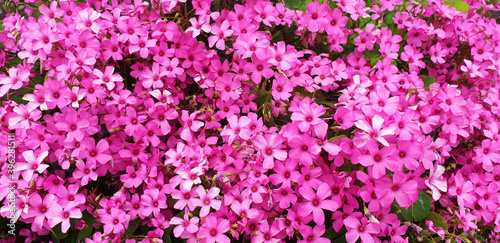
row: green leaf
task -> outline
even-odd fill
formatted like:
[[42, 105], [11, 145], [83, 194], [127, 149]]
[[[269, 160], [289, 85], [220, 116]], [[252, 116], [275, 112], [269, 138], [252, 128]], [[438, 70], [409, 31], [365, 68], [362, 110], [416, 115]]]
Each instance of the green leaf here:
[[396, 11], [395, 10], [387, 12], [384, 16], [383, 19], [384, 24], [389, 25], [389, 24], [393, 24], [394, 23], [393, 19], [395, 16]]
[[9, 59], [6, 61], [12, 65], [17, 65], [23, 63], [23, 60], [17, 56], [13, 57], [15, 58]]
[[259, 107], [263, 105], [265, 104], [263, 103], [270, 102], [272, 100], [272, 96], [268, 93], [270, 93], [270, 91], [259, 90], [256, 92], [257, 98], [254, 99], [254, 101], [257, 105]]
[[0, 31], [3, 31], [4, 30], [3, 21], [4, 20], [0, 20]]
[[429, 212], [429, 213], [426, 218], [428, 220], [432, 221], [435, 227], [440, 227], [444, 229], [446, 232], [448, 229], [448, 225], [445, 219], [439, 214], [435, 212]]
[[9, 91], [12, 95], [10, 98], [10, 100], [14, 101], [18, 104], [27, 104], [28, 102], [27, 100], [23, 100], [24, 95], [28, 93], [32, 93], [34, 91], [23, 87], [17, 90], [13, 90]]
[[454, 1], [450, 0], [446, 0], [442, 3], [451, 7], [453, 7], [458, 11], [466, 13], [467, 12], [471, 9], [468, 3], [467, 3], [462, 0], [456, 0]]
[[412, 207], [411, 205], [408, 209], [406, 209], [400, 206], [399, 205], [395, 200], [394, 202], [396, 203], [396, 207], [401, 211], [401, 215], [402, 215], [405, 221], [411, 221], [412, 219], [412, 215], [411, 211]]
[[328, 141], [331, 142], [336, 141], [334, 140], [339, 140], [343, 137], [348, 137], [342, 134], [341, 135], [335, 136], [331, 138], [330, 137]]
[[430, 197], [426, 193], [419, 189], [419, 195], [417, 200], [411, 207], [413, 218], [416, 222], [423, 220], [429, 214], [431, 206], [431, 201]]
[[93, 227], [87, 225], [87, 227], [83, 229], [78, 232], [77, 241], [75, 242], [80, 242], [80, 238], [84, 243], [85, 239], [86, 239], [91, 237], [93, 232]]
[[412, 217], [416, 223], [426, 218], [430, 211], [431, 205], [431, 201], [430, 197], [426, 193], [419, 189], [419, 195], [417, 201], [413, 204], [407, 209], [404, 208], [399, 206], [399, 205], [395, 200], [395, 202], [397, 206], [401, 211], [402, 216], [403, 216], [406, 221], [411, 221]]
[[297, 10], [301, 7], [303, 2], [300, 0], [284, 0], [284, 2], [285, 6], [293, 10]]
[[340, 232], [336, 232], [333, 227], [328, 227], [325, 232], [321, 237], [329, 239], [332, 242], [337, 242], [341, 243], [346, 242], [345, 235], [346, 231], [343, 229], [340, 230]]
[[69, 231], [65, 232], [67, 233], [62, 233], [61, 227], [61, 223], [57, 225], [50, 230], [51, 234], [51, 238], [56, 242], [59, 242], [67, 237], [69, 233]]
[[461, 0], [455, 0], [455, 2], [454, 6], [456, 10], [462, 12], [466, 13], [467, 12], [471, 9], [468, 3], [465, 2]]
[[335, 104], [332, 103], [324, 100], [316, 100], [316, 103], [328, 106], [329, 107], [336, 109], [337, 107], [336, 108]]
[[168, 228], [164, 230], [164, 232], [163, 239], [164, 243], [172, 243], [171, 237], [171, 233], [175, 225], [173, 225]]
[[128, 226], [126, 232], [126, 234], [133, 234], [136, 230], [140, 224], [141, 223], [141, 219], [138, 219], [131, 221]]
[[424, 87], [428, 88], [430, 85], [431, 84], [436, 83], [437, 81], [434, 77], [428, 76], [419, 76], [422, 80], [424, 83]]

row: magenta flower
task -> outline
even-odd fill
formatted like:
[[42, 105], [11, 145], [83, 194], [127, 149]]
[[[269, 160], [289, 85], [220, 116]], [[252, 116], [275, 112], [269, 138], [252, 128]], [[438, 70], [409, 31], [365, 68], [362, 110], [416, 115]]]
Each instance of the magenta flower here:
[[30, 74], [29, 69], [22, 67], [24, 66], [18, 65], [18, 67], [13, 67], [8, 70], [9, 76], [0, 75], [0, 97], [4, 96], [10, 89], [16, 90], [20, 89], [23, 85], [25, 85], [29, 82], [29, 78]]
[[256, 33], [249, 33], [247, 34], [243, 34], [239, 36], [234, 43], [233, 46], [236, 50], [235, 49], [235, 54], [241, 55], [241, 58], [248, 58], [255, 54], [255, 55], [260, 57], [268, 55], [268, 48], [270, 44], [269, 40], [262, 38], [259, 39]]
[[45, 151], [41, 153], [36, 157], [35, 158], [34, 151], [30, 150], [26, 150], [22, 155], [26, 162], [24, 163], [18, 163], [16, 166], [16, 170], [21, 171], [22, 171], [22, 175], [24, 180], [29, 181], [31, 181], [33, 177], [33, 172], [43, 173], [49, 166], [48, 164], [44, 164], [43, 161], [47, 156], [49, 151]]
[[145, 217], [148, 217], [152, 215], [156, 217], [156, 216], [160, 214], [160, 210], [168, 208], [168, 206], [166, 203], [166, 195], [162, 193], [157, 189], [156, 188], [154, 189], [150, 189], [145, 191], [145, 192], [141, 197], [141, 203], [144, 207], [142, 212], [140, 214]]
[[302, 132], [307, 133], [311, 129], [311, 125], [315, 130], [318, 134], [317, 126], [324, 123], [323, 119], [318, 118], [325, 113], [324, 107], [319, 105], [315, 103], [309, 103], [304, 100], [299, 103], [298, 109], [292, 113], [291, 119], [298, 124], [298, 127]]
[[38, 231], [44, 228], [50, 227], [47, 220], [51, 218], [56, 218], [61, 214], [62, 210], [61, 206], [57, 202], [57, 196], [50, 194], [45, 196], [42, 201], [41, 197], [37, 192], [29, 197], [28, 201], [30, 205], [26, 217], [33, 218], [32, 229], [34, 231]]
[[87, 145], [85, 150], [83, 150], [83, 154], [82, 155], [86, 157], [87, 163], [94, 163], [98, 162], [101, 164], [105, 164], [109, 161], [111, 160], [111, 156], [109, 154], [109, 145], [107, 141], [105, 140], [100, 140], [97, 145], [94, 142], [92, 138], [92, 142]]
[[77, 168], [73, 173], [73, 177], [78, 180], [81, 184], [83, 186], [87, 185], [89, 181], [96, 181], [98, 176], [96, 172], [95, 173], [96, 166], [96, 162], [88, 162], [88, 161], [85, 163], [80, 160], [76, 162], [76, 166]]
[[466, 59], [464, 59], [464, 61], [465, 65], [461, 65], [460, 68], [463, 72], [469, 73], [470, 77], [474, 78], [475, 77], [484, 77], [484, 75], [481, 71], [480, 73], [480, 67], [481, 66], [477, 65], [471, 61]]
[[28, 129], [34, 121], [36, 121], [41, 118], [41, 111], [37, 109], [36, 105], [32, 103], [27, 104], [29, 105], [19, 105], [13, 108], [12, 113], [12, 115], [8, 121], [8, 127], [11, 129], [21, 128], [22, 129]]
[[492, 171], [493, 167], [493, 162], [497, 163], [500, 162], [500, 143], [496, 141], [493, 141], [493, 142], [489, 139], [484, 139], [482, 142], [482, 146], [478, 147], [480, 146], [475, 147], [476, 157], [481, 161], [482, 161], [483, 168], [488, 171]]
[[425, 179], [425, 184], [431, 189], [432, 193], [432, 198], [436, 201], [438, 201], [441, 196], [441, 192], [446, 192], [447, 190], [447, 183], [443, 176], [445, 169], [442, 165], [436, 165], [436, 167], [435, 168], [431, 168], [429, 176], [429, 178]]
[[321, 151], [321, 147], [320, 147], [315, 139], [310, 137], [311, 136], [303, 135], [302, 136], [294, 138], [289, 142], [290, 147], [292, 148], [289, 152], [289, 157], [297, 159], [299, 163], [308, 166], [312, 165], [314, 159], [318, 157]]
[[297, 242], [300, 243], [327, 243], [331, 242], [331, 240], [326, 238], [320, 237], [324, 234], [325, 230], [325, 225], [317, 225], [312, 228], [309, 226], [307, 226], [301, 229], [300, 232], [303, 237], [303, 239]]
[[321, 29], [328, 25], [328, 20], [326, 16], [331, 12], [329, 5], [326, 3], [322, 3], [318, 1], [314, 1], [306, 4], [306, 12], [302, 15], [301, 19], [307, 27], [308, 30], [312, 32], [317, 32]]
[[[63, 209], [72, 211], [72, 209], [76, 209], [80, 205], [84, 204], [86, 201], [86, 199], [84, 195], [80, 193], [78, 193], [79, 187], [79, 186], [75, 184], [71, 184], [66, 187], [65, 186], [61, 186], [61, 188], [57, 190], [56, 195], [58, 196], [59, 200], [58, 199], [59, 204], [63, 207]], [[72, 212], [72, 215], [76, 213]]]
[[101, 216], [101, 222], [104, 223], [104, 233], [107, 234], [113, 232], [117, 234], [124, 233], [125, 229], [125, 227], [127, 227], [131, 217], [122, 210], [117, 208], [111, 208], [109, 213], [107, 213]]
[[78, 219], [82, 218], [82, 214], [80, 209], [76, 207], [72, 207], [63, 210], [62, 209], [60, 213], [48, 219], [48, 224], [49, 222], [50, 227], [53, 227], [60, 223], [61, 223], [61, 231], [62, 233], [66, 233], [69, 229], [71, 225], [70, 220], [71, 219]]
[[292, 46], [290, 45], [286, 45], [285, 41], [281, 41], [277, 43], [275, 47], [269, 47], [268, 49], [272, 57], [269, 61], [270, 63], [274, 65], [279, 69], [284, 71], [289, 69], [293, 67], [296, 59], [298, 57], [296, 49]]
[[371, 120], [373, 124], [369, 124], [366, 120], [359, 120], [355, 122], [355, 126], [361, 129], [366, 132], [363, 134], [359, 134], [362, 135], [358, 138], [363, 139], [357, 146], [363, 146], [368, 140], [373, 139], [379, 142], [385, 146], [389, 146], [389, 144], [383, 136], [389, 135], [393, 135], [395, 129], [394, 127], [382, 128], [383, 122], [384, 124], [384, 119], [378, 115], [375, 115]]
[[234, 31], [230, 29], [229, 22], [226, 20], [219, 24], [215, 23], [211, 26], [211, 30], [212, 36], [208, 37], [209, 46], [212, 47], [215, 45], [216, 48], [220, 50], [224, 50], [225, 48], [225, 42], [224, 38], [229, 37], [233, 32]]
[[178, 225], [173, 230], [174, 236], [177, 237], [187, 238], [190, 236], [194, 236], [195, 233], [198, 232], [198, 228], [199, 218], [195, 216], [190, 218], [189, 215], [189, 211], [186, 210], [184, 214], [184, 218], [182, 219], [178, 217], [174, 217], [170, 220], [170, 224], [173, 225]]
[[327, 183], [322, 183], [318, 188], [315, 193], [312, 188], [308, 186], [303, 186], [299, 188], [300, 194], [308, 201], [299, 205], [299, 211], [301, 215], [308, 215], [312, 212], [315, 223], [319, 225], [323, 224], [325, 219], [323, 209], [333, 212], [338, 209], [340, 205], [339, 205], [334, 201], [330, 200], [326, 200], [331, 194], [331, 190]]
[[143, 58], [147, 58], [152, 47], [156, 46], [157, 40], [155, 39], [148, 39], [147, 35], [143, 36], [142, 36], [135, 40], [130, 40], [131, 44], [129, 47], [129, 51], [131, 54], [139, 51], [139, 55]]
[[362, 242], [371, 243], [375, 242], [373, 235], [380, 233], [380, 226], [376, 223], [368, 223], [368, 219], [365, 217], [361, 218], [361, 221], [353, 216], [349, 216], [343, 221], [347, 229], [346, 238], [347, 242], [356, 242], [360, 237]]
[[389, 207], [394, 200], [402, 207], [406, 208], [412, 205], [417, 199], [419, 194], [417, 188], [418, 182], [407, 178], [410, 177], [402, 172], [397, 171], [394, 174], [392, 182], [384, 180], [377, 181], [375, 192], [377, 196], [381, 198], [381, 205], [386, 208]]
[[230, 238], [224, 234], [230, 229], [230, 224], [228, 220], [219, 218], [212, 215], [208, 215], [202, 223], [197, 234], [197, 238], [201, 239], [200, 243], [213, 243], [217, 242], [222, 243], [230, 243]]
[[377, 144], [371, 142], [366, 144], [370, 155], [363, 155], [358, 158], [357, 161], [364, 166], [369, 167], [367, 166], [372, 166], [374, 179], [380, 178], [386, 174], [386, 168], [391, 171], [395, 172], [402, 168], [403, 164], [398, 161], [393, 159], [392, 156], [396, 150], [394, 145], [390, 145], [381, 149], [379, 149]]
[[113, 74], [114, 72], [114, 67], [112, 66], [107, 66], [105, 69], [104, 73], [98, 69], [94, 69], [93, 72], [98, 78], [99, 79], [94, 80], [95, 85], [96, 84], [105, 84], [108, 90], [112, 90], [115, 86], [115, 82], [123, 82], [123, 78], [119, 75], [121, 74]]
[[118, 121], [118, 124], [123, 125], [125, 125], [125, 130], [124, 128], [125, 133], [129, 136], [131, 136], [138, 130], [142, 127], [143, 127], [142, 123], [146, 121], [147, 121], [147, 117], [142, 112], [138, 114], [136, 110], [135, 109], [131, 107], [127, 107], [126, 110], [126, 117], [125, 117]]
[[135, 168], [132, 166], [127, 166], [126, 171], [127, 173], [120, 176], [120, 180], [124, 182], [123, 186], [127, 188], [133, 188], [131, 187], [137, 188], [141, 185], [146, 178], [147, 174], [146, 167], [143, 163], [136, 172]]
[[475, 193], [472, 192], [475, 190], [474, 184], [469, 180], [462, 175], [460, 171], [453, 177], [455, 178], [449, 178], [455, 183], [449, 187], [448, 191], [448, 195], [455, 197], [457, 197], [457, 201], [459, 206], [463, 209], [465, 205], [465, 201], [466, 202], [473, 204], [476, 199]]
[[212, 208], [216, 210], [219, 210], [221, 206], [221, 201], [214, 198], [219, 194], [220, 190], [219, 188], [213, 187], [207, 192], [206, 192], [204, 187], [203, 186], [199, 186], [196, 190], [198, 194], [199, 198], [194, 201], [196, 205], [201, 207], [200, 213], [199, 215], [200, 217], [204, 217], [208, 215], [210, 211], [211, 207]]
[[263, 136], [261, 135], [254, 137], [253, 144], [260, 150], [260, 154], [264, 157], [263, 168], [268, 169], [274, 168], [274, 159], [277, 159], [283, 161], [287, 158], [287, 152], [281, 149], [284, 147], [282, 145], [284, 141], [281, 136], [275, 134], [269, 135], [267, 134]]
[[229, 126], [225, 128], [225, 129], [220, 132], [221, 136], [227, 136], [228, 140], [227, 140], [229, 144], [232, 144], [234, 140], [236, 137], [240, 137], [242, 139], [247, 140], [250, 138], [251, 134], [247, 127], [247, 126], [251, 121], [249, 117], [243, 116], [239, 118], [235, 115], [232, 115], [227, 119], [229, 123]]
[[275, 100], [286, 100], [291, 97], [291, 93], [293, 90], [293, 86], [291, 82], [284, 76], [280, 75], [275, 75], [276, 79], [273, 82], [272, 91], [272, 95]]

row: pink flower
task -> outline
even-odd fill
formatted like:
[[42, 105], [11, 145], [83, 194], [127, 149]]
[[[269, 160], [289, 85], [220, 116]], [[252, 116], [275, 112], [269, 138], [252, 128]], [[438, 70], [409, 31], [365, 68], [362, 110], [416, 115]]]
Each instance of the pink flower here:
[[128, 224], [130, 220], [130, 216], [123, 211], [123, 210], [116, 208], [111, 208], [109, 214], [107, 213], [101, 216], [101, 222], [104, 223], [104, 233], [107, 234], [113, 232], [117, 234], [124, 233], [125, 229], [125, 227], [129, 225]]
[[393, 127], [385, 128], [381, 129], [384, 122], [384, 119], [378, 115], [376, 115], [372, 118], [372, 122], [371, 126], [366, 120], [359, 120], [355, 122], [355, 126], [366, 132], [358, 138], [362, 139], [357, 146], [363, 146], [368, 140], [373, 139], [379, 142], [385, 146], [389, 146], [389, 144], [383, 136], [389, 135], [393, 135], [395, 128]]
[[448, 55], [448, 50], [441, 47], [441, 43], [439, 42], [435, 45], [431, 46], [429, 52], [431, 59], [434, 63], [441, 63], [439, 64], [445, 63], [444, 57], [447, 55]]
[[220, 190], [219, 188], [213, 187], [207, 192], [206, 192], [204, 187], [203, 186], [199, 186], [196, 190], [197, 194], [198, 192], [199, 199], [196, 199], [195, 202], [196, 205], [201, 207], [200, 213], [199, 215], [200, 217], [204, 217], [208, 215], [210, 211], [211, 207], [212, 208], [216, 210], [219, 210], [221, 206], [221, 201], [214, 198], [219, 194]]
[[51, 218], [56, 218], [60, 215], [62, 210], [61, 206], [57, 202], [57, 196], [50, 194], [45, 196], [42, 201], [41, 197], [37, 192], [29, 197], [28, 201], [30, 205], [26, 217], [30, 218], [34, 218], [32, 224], [32, 231], [38, 231], [45, 227], [45, 228], [50, 227], [47, 220]]
[[293, 86], [291, 82], [289, 82], [287, 78], [281, 75], [275, 75], [276, 79], [273, 82], [272, 91], [272, 95], [275, 100], [287, 100], [291, 95], [292, 90], [293, 92]]
[[331, 13], [330, 6], [326, 3], [322, 3], [317, 1], [313, 1], [306, 5], [306, 12], [302, 15], [301, 20], [306, 25], [308, 30], [312, 32], [317, 32], [327, 26], [329, 21], [326, 16]]
[[221, 99], [226, 100], [230, 98], [234, 100], [238, 100], [240, 98], [241, 90], [241, 85], [240, 81], [232, 78], [235, 75], [226, 73], [223, 76], [215, 85], [215, 89], [221, 92], [219, 93]]
[[375, 188], [376, 195], [381, 198], [381, 203], [383, 207], [390, 207], [391, 203], [395, 200], [400, 206], [406, 208], [412, 205], [417, 199], [419, 193], [417, 189], [418, 182], [407, 178], [410, 176], [398, 171], [394, 173], [392, 183], [387, 181], [381, 180], [379, 183], [377, 180], [377, 185]]
[[194, 17], [189, 20], [189, 21], [191, 24], [191, 26], [186, 29], [186, 32], [192, 32], [192, 36], [195, 37], [196, 37], [201, 34], [201, 31], [208, 33], [211, 31], [211, 27], [208, 22], [209, 21], [205, 21], [200, 15], [199, 19], [194, 18]]
[[445, 239], [446, 231], [444, 230], [440, 227], [435, 227], [433, 221], [427, 220], [425, 222], [428, 227], [428, 231], [432, 233], [437, 233], [442, 239], [443, 240]]
[[[268, 62], [269, 58], [263, 57], [258, 57], [254, 55], [252, 58], [253, 59], [253, 63], [247, 63], [244, 70], [246, 72], [251, 73], [251, 80], [257, 84], [260, 84], [262, 77], [263, 77], [267, 79], [271, 78], [275, 73], [271, 68], [272, 64]], [[263, 58], [263, 60], [260, 59]]]
[[76, 207], [72, 207], [60, 211], [60, 213], [48, 219], [48, 224], [49, 222], [50, 227], [53, 227], [60, 223], [61, 223], [61, 231], [62, 233], [66, 233], [69, 229], [71, 225], [70, 219], [78, 219], [82, 218], [82, 214], [80, 209]]
[[371, 92], [370, 95], [370, 100], [372, 103], [372, 109], [379, 112], [384, 112], [388, 115], [392, 115], [398, 111], [399, 99], [399, 97], [390, 97], [389, 99], [390, 94], [389, 90], [383, 87], [378, 87], [380, 88], [377, 88], [376, 92]]
[[[425, 66], [426, 66], [424, 62], [420, 60], [424, 57], [422, 53], [418, 52], [417, 51], [415, 47], [410, 45], [406, 45], [404, 48], [405, 52], [401, 53], [401, 60], [406, 61], [407, 61], [409, 65], [410, 71], [419, 71], [420, 68], [425, 68]], [[399, 13], [400, 12], [396, 13], [399, 14]]]
[[133, 188], [131, 187], [137, 188], [141, 185], [146, 178], [146, 167], [143, 163], [136, 172], [133, 166], [127, 166], [126, 171], [127, 173], [120, 176], [120, 180], [124, 182], [123, 186], [127, 188]]
[[450, 178], [450, 181], [454, 182], [454, 185], [450, 186], [448, 192], [449, 195], [454, 197], [455, 196], [457, 197], [457, 201], [459, 206], [463, 209], [465, 205], [465, 200], [469, 203], [474, 203], [475, 199], [476, 201], [475, 193], [471, 192], [476, 188], [474, 188], [474, 184], [469, 180], [466, 181], [467, 178], [464, 178], [460, 171], [453, 177], [455, 178]]
[[318, 188], [315, 193], [310, 186], [303, 186], [299, 188], [300, 194], [308, 201], [299, 205], [300, 215], [308, 215], [312, 212], [315, 223], [319, 225], [323, 224], [325, 219], [323, 209], [333, 212], [338, 209], [340, 205], [339, 205], [334, 201], [330, 200], [326, 200], [331, 194], [331, 190], [327, 183], [322, 183]]
[[375, 43], [376, 37], [375, 35], [377, 34], [378, 30], [374, 30], [374, 25], [370, 23], [369, 23], [367, 24], [366, 25], [365, 30], [359, 29], [355, 29], [355, 31], [359, 33], [359, 35], [354, 41], [354, 43], [359, 51], [364, 51], [365, 49], [370, 50], [372, 50]]
[[95, 173], [96, 166], [96, 162], [87, 162], [85, 163], [80, 160], [76, 162], [76, 166], [77, 168], [73, 173], [73, 177], [78, 180], [81, 184], [83, 186], [87, 185], [89, 181], [96, 181], [98, 176], [96, 172]]
[[436, 165], [436, 167], [431, 169], [429, 176], [429, 178], [425, 179], [425, 184], [431, 189], [432, 193], [432, 198], [436, 201], [438, 201], [441, 196], [441, 195], [440, 191], [445, 192], [447, 191], [447, 184], [446, 179], [442, 178], [445, 171], [444, 167], [440, 165]]
[[294, 47], [290, 45], [286, 45], [285, 41], [281, 41], [277, 43], [276, 47], [270, 46], [268, 49], [272, 57], [269, 61], [270, 63], [274, 65], [279, 69], [284, 71], [289, 69], [293, 67], [296, 60], [297, 60], [298, 54], [297, 56], [297, 51]]
[[198, 233], [198, 226], [199, 218], [195, 216], [190, 218], [189, 215], [189, 211], [185, 210], [184, 217], [183, 219], [182, 219], [178, 217], [174, 217], [170, 220], [170, 224], [173, 225], [178, 225], [173, 230], [174, 236], [177, 237], [188, 238], [189, 235], [194, 235], [197, 231]]
[[325, 122], [320, 118], [325, 112], [324, 107], [319, 105], [315, 103], [310, 103], [304, 100], [299, 103], [299, 106], [297, 110], [293, 112], [291, 117], [292, 121], [297, 123], [300, 130], [305, 133], [309, 132], [312, 126], [315, 130], [317, 134], [319, 126]]
[[476, 153], [476, 158], [482, 161], [483, 168], [488, 171], [492, 171], [493, 167], [493, 162], [499, 163], [500, 161], [500, 142], [496, 141], [492, 141], [489, 139], [484, 139], [482, 142], [482, 146], [476, 146], [474, 150]]
[[363, 155], [358, 158], [357, 161], [364, 166], [369, 167], [367, 166], [372, 166], [373, 171], [373, 175], [375, 179], [379, 179], [386, 174], [386, 168], [391, 171], [395, 172], [402, 168], [402, 164], [392, 158], [392, 156], [397, 148], [392, 144], [379, 150], [377, 143], [370, 142], [365, 145], [369, 151], [369, 155]]
[[147, 30], [139, 23], [138, 22], [138, 18], [136, 16], [125, 19], [118, 21], [117, 26], [121, 33], [118, 37], [118, 41], [122, 43], [124, 43], [127, 41], [134, 42], [138, 43], [139, 36], [142, 36], [147, 35]]
[[235, 54], [241, 55], [241, 58], [249, 58], [254, 54], [260, 57], [267, 56], [268, 48], [270, 44], [269, 40], [264, 38], [260, 38], [254, 33], [249, 33], [238, 36], [232, 47], [235, 48]]
[[109, 154], [109, 145], [107, 141], [105, 140], [100, 140], [96, 145], [93, 139], [90, 139], [93, 141], [86, 145], [86, 148], [82, 151], [84, 151], [82, 155], [87, 159], [87, 163], [94, 163], [98, 162], [101, 164], [105, 164], [112, 159], [110, 155]]
[[347, 229], [346, 238], [347, 242], [356, 242], [360, 237], [362, 242], [367, 243], [375, 243], [374, 239], [372, 235], [378, 234], [380, 231], [380, 226], [376, 223], [368, 223], [368, 218], [364, 217], [360, 220], [352, 216], [348, 216], [344, 221], [344, 223]]
[[139, 51], [139, 55], [143, 58], [147, 58], [152, 47], [156, 46], [157, 40], [155, 39], [148, 39], [148, 38], [147, 34], [146, 36], [142, 36], [135, 40], [130, 40], [131, 44], [129, 46], [129, 52], [132, 54]]
[[312, 165], [314, 159], [318, 157], [321, 151], [321, 147], [317, 143], [315, 139], [310, 137], [311, 136], [303, 135], [302, 136], [294, 138], [289, 142], [290, 147], [292, 148], [289, 152], [289, 157], [297, 159], [299, 163], [308, 166]]
[[469, 60], [465, 59], [464, 60], [465, 65], [461, 65], [460, 68], [463, 72], [469, 73], [470, 77], [474, 78], [475, 77], [484, 77], [484, 75], [483, 73], [479, 71], [480, 67]]
[[216, 48], [220, 50], [224, 50], [225, 48], [225, 42], [224, 38], [231, 36], [232, 32], [234, 31], [230, 29], [229, 22], [226, 20], [219, 24], [215, 23], [211, 26], [211, 30], [212, 36], [208, 37], [209, 46], [212, 47], [215, 45]]
[[243, 116], [238, 119], [237, 115], [233, 115], [228, 118], [229, 126], [225, 128], [225, 129], [220, 132], [221, 136], [227, 136], [229, 140], [227, 140], [229, 144], [232, 144], [234, 140], [236, 137], [240, 137], [242, 139], [247, 140], [250, 138], [251, 134], [247, 127], [247, 126], [251, 121], [249, 117]]
[[150, 189], [145, 191], [145, 192], [141, 197], [141, 202], [144, 207], [142, 213], [141, 211], [141, 216], [148, 217], [152, 215], [156, 217], [156, 216], [160, 214], [160, 210], [168, 208], [168, 204], [167, 206], [166, 201], [167, 200], [166, 195], [162, 193], [157, 189], [156, 188], [154, 189]]
[[95, 84], [105, 84], [108, 90], [112, 90], [115, 86], [115, 82], [122, 82], [123, 78], [119, 75], [121, 74], [113, 74], [114, 72], [114, 67], [112, 66], [106, 66], [104, 73], [97, 69], [94, 69], [93, 73], [99, 78], [95, 80], [94, 81]]
[[297, 242], [300, 243], [328, 243], [332, 241], [330, 239], [321, 237], [324, 234], [325, 230], [325, 225], [317, 225], [312, 228], [309, 226], [307, 226], [301, 229], [300, 232], [303, 237], [303, 239]]
[[270, 135], [266, 133], [264, 136], [260, 135], [256, 136], [253, 141], [254, 145], [260, 150], [260, 154], [264, 157], [263, 168], [268, 169], [274, 168], [274, 159], [277, 159], [283, 161], [287, 158], [287, 152], [281, 149], [284, 147], [282, 145], [284, 141], [280, 135], [274, 134]]
[[33, 150], [28, 150], [22, 153], [22, 155], [26, 162], [24, 163], [18, 163], [15, 168], [19, 171], [23, 171], [22, 173], [23, 179], [27, 181], [31, 181], [33, 177], [33, 172], [43, 173], [49, 166], [48, 164], [44, 164], [43, 161], [47, 156], [48, 155], [48, 151], [41, 152], [36, 158]]
[[230, 229], [230, 224], [228, 220], [219, 218], [212, 215], [208, 215], [202, 223], [196, 236], [201, 239], [200, 243], [213, 243], [217, 242], [222, 243], [230, 243], [230, 238], [224, 234]]
[[14, 107], [12, 111], [12, 116], [8, 120], [8, 124], [10, 129], [17, 129], [15, 128], [27, 129], [36, 121], [41, 118], [42, 114], [40, 110], [39, 111], [34, 103], [30, 103], [27, 105], [22, 105], [22, 104]]
[[26, 68], [20, 65], [17, 66], [19, 67], [13, 67], [8, 69], [9, 76], [0, 75], [0, 97], [4, 96], [10, 89], [15, 90], [16, 90], [20, 89], [23, 85], [27, 85], [28, 81], [29, 83], [29, 78], [30, 74], [29, 69]]

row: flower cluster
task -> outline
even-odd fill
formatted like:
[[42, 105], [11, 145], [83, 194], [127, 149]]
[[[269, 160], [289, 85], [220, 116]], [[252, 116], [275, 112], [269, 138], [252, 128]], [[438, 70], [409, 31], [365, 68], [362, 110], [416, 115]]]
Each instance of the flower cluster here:
[[[0, 96], [3, 102], [0, 108], [0, 139], [5, 142], [10, 131], [15, 131], [18, 178], [16, 199], [20, 232], [27, 242], [65, 239], [83, 239], [87, 242], [155, 242], [172, 237], [185, 239], [189, 242], [276, 242], [294, 238], [301, 242], [324, 242], [343, 237], [349, 242], [406, 242], [415, 240], [498, 241], [500, 237], [500, 136], [499, 129], [500, 93], [500, 24], [477, 12], [497, 9], [479, 0], [445, 2], [431, 0], [419, 2], [356, 0], [300, 1], [266, 1], [157, 0], [91, 1], [60, 0], [56, 1], [26, 1], [26, 17], [16, 12], [4, 19], [0, 39]], [[9, 191], [6, 156], [0, 156], [0, 200], [6, 200]], [[9, 215], [8, 206], [0, 209], [2, 217]], [[7, 146], [1, 145], [0, 154], [7, 155]]]

